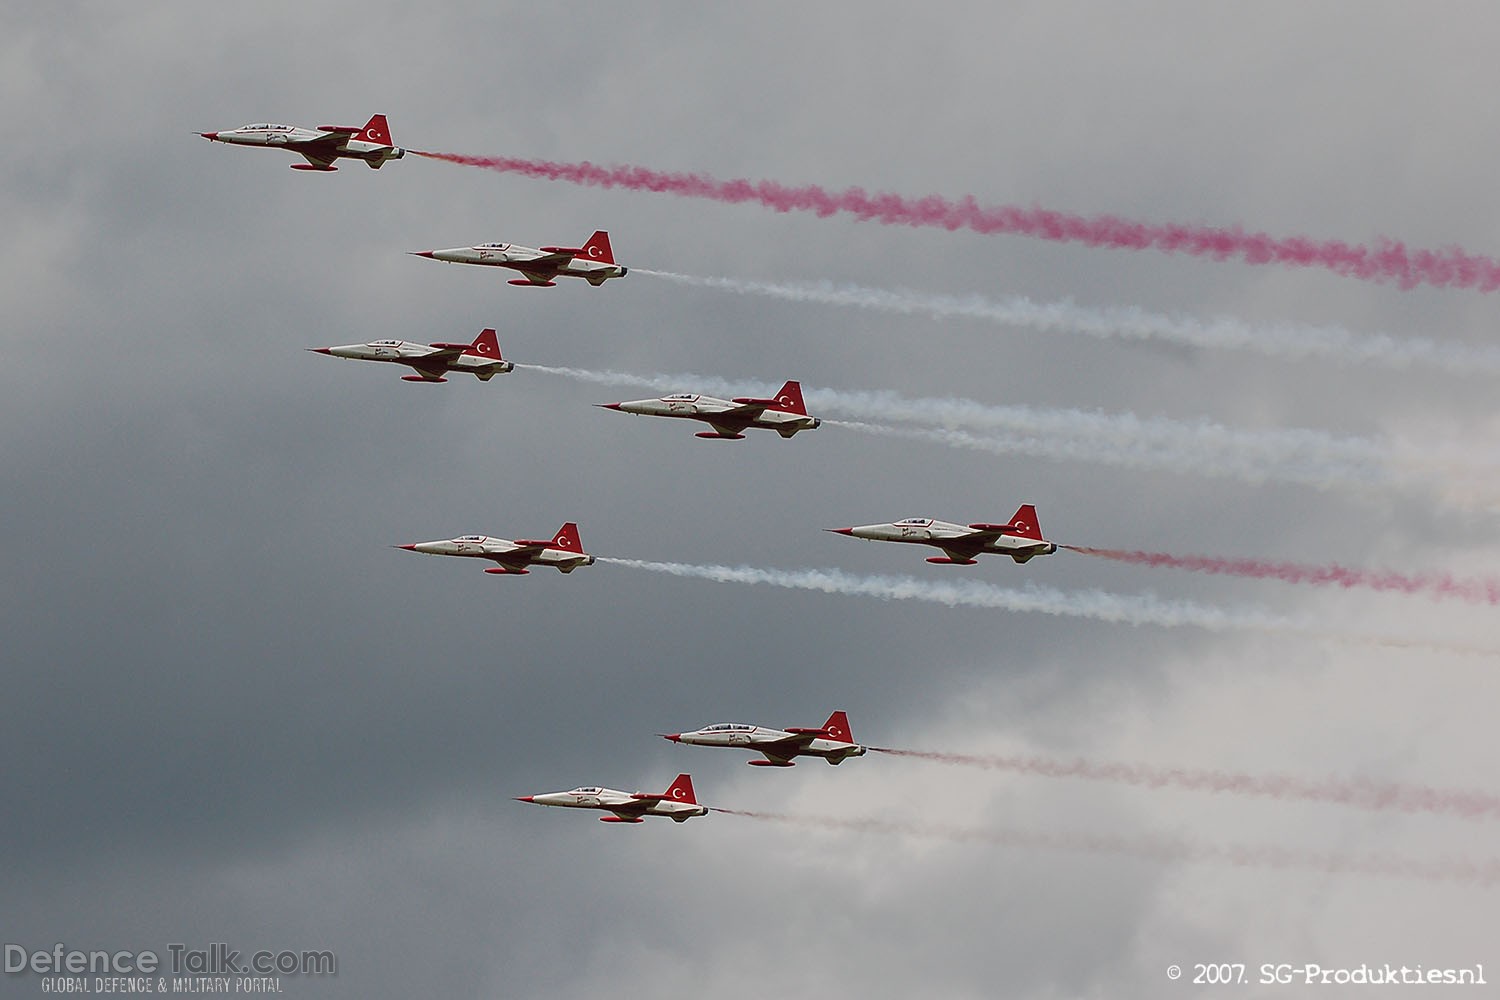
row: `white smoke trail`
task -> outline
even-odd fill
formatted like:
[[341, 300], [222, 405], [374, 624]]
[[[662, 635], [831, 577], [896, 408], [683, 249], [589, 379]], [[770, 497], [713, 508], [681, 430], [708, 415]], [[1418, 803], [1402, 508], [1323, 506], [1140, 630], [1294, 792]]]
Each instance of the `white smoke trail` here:
[[912, 600], [948, 606], [1049, 614], [1135, 626], [1190, 627], [1216, 631], [1238, 630], [1297, 635], [1359, 644], [1446, 651], [1489, 656], [1500, 655], [1500, 649], [1363, 633], [1333, 631], [1322, 625], [1271, 614], [1254, 609], [1227, 610], [1183, 600], [1167, 600], [1151, 594], [1126, 595], [1094, 590], [1069, 592], [1030, 583], [1021, 588], [1005, 588], [978, 581], [936, 581], [894, 576], [859, 576], [832, 569], [775, 570], [742, 565], [692, 564], [597, 556], [597, 562], [683, 577], [729, 583], [762, 584], [781, 588], [893, 600]]
[[909, 315], [926, 315], [938, 318], [970, 318], [1046, 332], [1073, 332], [1101, 339], [1159, 340], [1202, 348], [1249, 351], [1284, 360], [1324, 359], [1344, 363], [1362, 363], [1400, 370], [1421, 367], [1456, 375], [1500, 375], [1500, 349], [1449, 344], [1426, 338], [1357, 333], [1340, 327], [1287, 324], [1254, 325], [1228, 316], [1205, 319], [1153, 313], [1131, 306], [1089, 307], [1071, 301], [1035, 302], [1023, 296], [986, 297], [933, 295], [906, 289], [881, 289], [828, 282], [759, 282], [632, 268], [633, 272], [653, 275], [681, 284], [744, 294], [764, 295], [790, 301], [856, 307]]
[[[1003, 455], [1022, 454], [1049, 459], [1086, 461], [1131, 468], [1163, 470], [1257, 483], [1280, 480], [1318, 487], [1404, 485], [1432, 488], [1435, 471], [1417, 456], [1396, 457], [1391, 448], [1374, 439], [1336, 436], [1307, 429], [1241, 431], [1208, 420], [1187, 421], [1071, 409], [1048, 409], [1020, 405], [994, 406], [963, 398], [908, 398], [892, 392], [803, 388], [805, 401], [815, 413], [849, 418], [824, 420], [828, 424], [867, 433], [901, 437]], [[517, 367], [594, 383], [660, 392], [694, 391], [716, 396], [767, 395], [779, 385], [694, 374], [641, 374], [517, 363]], [[891, 426], [895, 422], [933, 425], [928, 429]], [[985, 432], [982, 437], [959, 428]]]

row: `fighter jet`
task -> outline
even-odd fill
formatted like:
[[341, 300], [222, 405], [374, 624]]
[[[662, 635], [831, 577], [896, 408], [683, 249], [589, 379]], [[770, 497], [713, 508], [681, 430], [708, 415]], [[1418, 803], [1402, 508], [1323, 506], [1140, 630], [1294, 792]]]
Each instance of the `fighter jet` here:
[[598, 817], [602, 823], [641, 823], [645, 815], [664, 816], [681, 823], [692, 817], [708, 815], [709, 809], [697, 803], [690, 776], [684, 773], [679, 775], [666, 792], [659, 794], [637, 792], [631, 793], [602, 787], [586, 786], [567, 791], [517, 797], [517, 801], [543, 805], [604, 810], [614, 815]]
[[449, 372], [468, 372], [487, 382], [496, 374], [512, 372], [515, 363], [503, 359], [494, 328], [482, 330], [472, 344], [434, 343], [426, 345], [395, 340], [379, 340], [362, 344], [306, 349], [313, 352], [344, 358], [397, 363], [413, 368], [417, 374], [401, 376], [403, 381], [441, 383], [448, 380], [442, 376]]
[[575, 276], [583, 278], [597, 287], [609, 278], [626, 276], [628, 268], [615, 264], [607, 231], [597, 231], [581, 248], [547, 247], [536, 249], [505, 243], [488, 243], [467, 247], [411, 252], [415, 255], [450, 262], [504, 267], [519, 271], [524, 277], [507, 281], [510, 285], [552, 287], [557, 276]]
[[837, 765], [847, 758], [864, 755], [868, 748], [854, 743], [845, 711], [834, 711], [822, 727], [816, 729], [791, 727], [781, 730], [734, 723], [715, 724], [693, 732], [660, 735], [673, 742], [704, 746], [743, 747], [761, 753], [765, 759], [752, 759], [746, 763], [756, 766], [791, 767], [795, 756], [815, 756], [824, 758], [829, 764]]
[[947, 556], [927, 557], [927, 562], [937, 564], [972, 565], [978, 553], [993, 553], [1010, 556], [1016, 563], [1025, 563], [1034, 556], [1052, 554], [1057, 550], [1057, 544], [1044, 539], [1040, 531], [1035, 506], [1027, 504], [1020, 507], [1007, 524], [980, 523], [963, 525], [915, 517], [889, 523], [826, 530], [859, 538], [930, 545], [943, 549]]
[[379, 169], [386, 161], [404, 157], [406, 150], [392, 145], [385, 115], [376, 114], [361, 128], [350, 126], [320, 126], [314, 129], [278, 124], [265, 123], [246, 125], [232, 130], [198, 133], [206, 139], [231, 144], [283, 148], [297, 153], [308, 161], [304, 164], [292, 164], [292, 169], [332, 172], [338, 169], [333, 164], [337, 158], [363, 159], [372, 169]]
[[818, 428], [822, 420], [807, 415], [799, 381], [787, 381], [773, 398], [736, 397], [733, 401], [695, 394], [676, 394], [660, 398], [594, 405], [633, 414], [688, 418], [709, 423], [715, 430], [695, 433], [697, 438], [742, 440], [745, 428], [761, 428], [775, 430], [784, 438], [792, 438], [798, 431]]
[[583, 552], [576, 523], [567, 521], [550, 541], [530, 540], [510, 540], [480, 535], [467, 535], [451, 539], [399, 545], [395, 547], [426, 554], [484, 558], [498, 563], [495, 567], [485, 569], [485, 573], [497, 575], [526, 575], [531, 565], [551, 565], [566, 574], [581, 566], [592, 565], [596, 558]]

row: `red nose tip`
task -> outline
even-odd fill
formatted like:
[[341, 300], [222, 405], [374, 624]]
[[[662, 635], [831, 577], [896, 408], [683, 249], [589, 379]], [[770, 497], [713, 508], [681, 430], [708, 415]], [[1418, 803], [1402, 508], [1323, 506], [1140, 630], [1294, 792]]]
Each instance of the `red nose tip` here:
[[617, 403], [608, 403], [606, 404], [593, 404], [598, 407], [607, 408], [614, 410], [621, 410], [621, 404]]
[[412, 551], [416, 551], [416, 544], [404, 544], [395, 546], [393, 546], [402, 549]]
[[320, 353], [327, 355], [331, 355], [331, 348], [311, 348], [306, 350], [313, 352]]
[[210, 132], [200, 133], [201, 137], [211, 140], [217, 140], [219, 132]]
[[663, 738], [675, 742], [680, 742], [680, 734], [658, 734]]
[[426, 251], [408, 252], [412, 255], [420, 256], [428, 258], [433, 258], [434, 254], [433, 251], [428, 250]]
[[852, 528], [836, 528], [834, 529], [824, 529], [824, 530], [835, 533], [852, 536], [853, 530]]
[[515, 797], [515, 800], [523, 802], [534, 803], [534, 796], [526, 796], [522, 797]]

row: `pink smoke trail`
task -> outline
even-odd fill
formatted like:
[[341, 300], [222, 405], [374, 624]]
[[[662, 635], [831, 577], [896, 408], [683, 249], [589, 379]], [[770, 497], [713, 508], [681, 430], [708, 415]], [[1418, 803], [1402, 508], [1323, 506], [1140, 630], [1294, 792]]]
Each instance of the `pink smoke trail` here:
[[1232, 558], [1060, 545], [1064, 549], [1082, 554], [1133, 564], [1260, 579], [1273, 579], [1288, 583], [1357, 588], [1423, 595], [1436, 599], [1459, 599], [1475, 603], [1500, 604], [1500, 578], [1490, 577], [1459, 578], [1446, 573], [1405, 574], [1386, 570], [1362, 570], [1336, 565], [1316, 565], [1245, 558]]
[[1266, 845], [1200, 844], [1164, 836], [1129, 837], [1072, 833], [1055, 833], [998, 828], [980, 829], [869, 818], [816, 817], [714, 807], [715, 812], [808, 828], [848, 832], [916, 836], [1010, 848], [1058, 850], [1096, 854], [1119, 854], [1149, 861], [1215, 863], [1241, 867], [1310, 871], [1332, 874], [1358, 874], [1464, 884], [1487, 889], [1500, 883], [1500, 859], [1474, 859], [1447, 857], [1432, 859], [1383, 855], [1348, 855]]
[[1500, 795], [1480, 791], [1443, 789], [1363, 779], [1307, 778], [1281, 774], [1252, 774], [1201, 769], [1174, 768], [1021, 755], [976, 755], [871, 747], [871, 751], [901, 757], [1047, 777], [1074, 777], [1155, 789], [1169, 788], [1334, 804], [1370, 810], [1449, 815], [1466, 819], [1500, 819]]
[[1138, 222], [1110, 215], [1084, 216], [1037, 207], [981, 206], [971, 194], [955, 200], [936, 195], [915, 198], [891, 193], [869, 194], [857, 187], [831, 191], [817, 185], [792, 186], [769, 180], [721, 179], [703, 174], [660, 171], [633, 165], [606, 166], [505, 157], [488, 157], [411, 150], [416, 155], [452, 163], [587, 186], [667, 193], [733, 204], [758, 203], [781, 212], [810, 211], [823, 218], [841, 213], [882, 224], [969, 230], [984, 234], [1022, 235], [1052, 241], [1122, 249], [1150, 249], [1218, 260], [1239, 259], [1247, 263], [1323, 268], [1348, 277], [1411, 288], [1421, 284], [1492, 291], [1500, 287], [1500, 261], [1452, 246], [1438, 250], [1408, 249], [1402, 242], [1379, 238], [1372, 246], [1303, 237], [1276, 237], [1239, 228]]

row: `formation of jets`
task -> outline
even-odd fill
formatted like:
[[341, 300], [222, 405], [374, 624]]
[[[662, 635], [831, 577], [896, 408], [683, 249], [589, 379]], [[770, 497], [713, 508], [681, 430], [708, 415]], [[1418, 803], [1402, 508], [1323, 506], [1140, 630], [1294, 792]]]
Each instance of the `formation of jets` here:
[[977, 554], [990, 553], [1010, 556], [1016, 563], [1023, 564], [1035, 556], [1053, 554], [1058, 544], [1043, 539], [1039, 526], [1035, 506], [1028, 504], [1020, 507], [1007, 524], [978, 523], [963, 525], [925, 518], [913, 517], [893, 522], [824, 530], [857, 538], [928, 545], [943, 549], [945, 556], [928, 557], [926, 561], [935, 564], [974, 565]]
[[403, 381], [437, 383], [446, 382], [445, 374], [450, 372], [471, 373], [484, 382], [496, 375], [511, 372], [515, 363], [502, 359], [495, 329], [484, 329], [471, 344], [439, 343], [419, 344], [396, 340], [379, 340], [361, 344], [307, 349], [313, 352], [350, 359], [398, 363], [414, 369], [417, 374], [401, 376]]
[[632, 793], [596, 786], [583, 786], [571, 790], [517, 797], [517, 801], [549, 806], [603, 810], [613, 815], [598, 817], [602, 823], [641, 823], [643, 816], [663, 816], [680, 823], [692, 817], [708, 815], [709, 808], [697, 803], [690, 775], [685, 773], [679, 775], [664, 793]]
[[485, 569], [485, 573], [499, 575], [526, 575], [532, 565], [552, 566], [566, 574], [581, 566], [592, 565], [596, 558], [583, 551], [576, 522], [566, 522], [551, 540], [511, 540], [481, 535], [467, 535], [449, 539], [398, 545], [402, 549], [426, 554], [480, 558], [496, 562], [495, 567]]
[[638, 415], [685, 418], [708, 423], [714, 430], [695, 433], [698, 438], [736, 440], [744, 438], [743, 431], [749, 428], [771, 429], [788, 439], [800, 431], [818, 428], [822, 420], [808, 415], [798, 381], [787, 381], [773, 398], [738, 397], [729, 401], [705, 395], [683, 393], [657, 398], [595, 405], [605, 408]]
[[[956, 524], [924, 518], [827, 530], [859, 538], [931, 545], [946, 554], [927, 558], [929, 563], [971, 565], [980, 553], [1008, 555], [1017, 563], [1055, 552], [1058, 546], [1042, 537], [1034, 506], [1022, 505], [1007, 524]], [[799, 381], [787, 381], [774, 396], [725, 399], [690, 393], [596, 405], [621, 412], [698, 420], [713, 429], [696, 433], [698, 438], [740, 440], [748, 429], [773, 430], [786, 439], [820, 426], [821, 419], [808, 415]], [[321, 126], [315, 129], [264, 123], [199, 135], [226, 144], [288, 149], [304, 158], [293, 169], [332, 172], [338, 159], [361, 159], [374, 170], [407, 152], [392, 144], [386, 117], [377, 113], [363, 127]], [[661, 734], [667, 741], [696, 746], [742, 748], [760, 756], [746, 763], [764, 767], [792, 767], [796, 757], [820, 757], [834, 766], [869, 749], [854, 742], [846, 712], [834, 711], [821, 727], [770, 728], [740, 723], [720, 723], [689, 732]], [[549, 287], [561, 276], [581, 278], [596, 286], [629, 272], [615, 261], [607, 231], [598, 231], [582, 246], [529, 248], [503, 242], [415, 253], [429, 259], [509, 268], [521, 274], [510, 285]], [[394, 363], [413, 369], [403, 381], [441, 383], [449, 373], [470, 373], [485, 382], [516, 367], [502, 356], [495, 329], [482, 330], [472, 343], [414, 343], [390, 339], [307, 350], [339, 358]], [[547, 541], [472, 535], [396, 546], [419, 553], [477, 558], [494, 562], [487, 574], [527, 575], [531, 566], [553, 566], [565, 574], [596, 561], [583, 550], [576, 523], [569, 521]], [[600, 810], [602, 822], [639, 824], [645, 816], [662, 816], [680, 823], [711, 811], [697, 802], [690, 775], [683, 773], [662, 793], [627, 792], [596, 786], [518, 797], [518, 801], [542, 805]]]
[[350, 126], [319, 126], [315, 129], [271, 123], [249, 124], [231, 130], [198, 133], [204, 138], [226, 144], [288, 149], [302, 156], [308, 162], [291, 165], [293, 169], [327, 172], [338, 170], [333, 161], [341, 158], [360, 159], [373, 169], [379, 169], [386, 161], [405, 157], [405, 150], [392, 144], [389, 128], [384, 115], [376, 114], [361, 128]]
[[610, 278], [626, 276], [628, 269], [615, 263], [607, 231], [596, 231], [585, 245], [576, 248], [556, 247], [531, 248], [507, 243], [487, 243], [449, 249], [414, 251], [413, 255], [449, 262], [504, 267], [520, 272], [523, 277], [508, 281], [511, 285], [552, 287], [557, 276], [581, 277], [597, 288]]
[[673, 742], [691, 745], [721, 747], [741, 747], [760, 753], [765, 758], [746, 761], [752, 766], [794, 767], [793, 758], [799, 756], [821, 757], [833, 766], [850, 757], [865, 755], [867, 748], [854, 743], [845, 711], [834, 711], [822, 727], [774, 729], [738, 723], [720, 723], [691, 732], [660, 735]]

